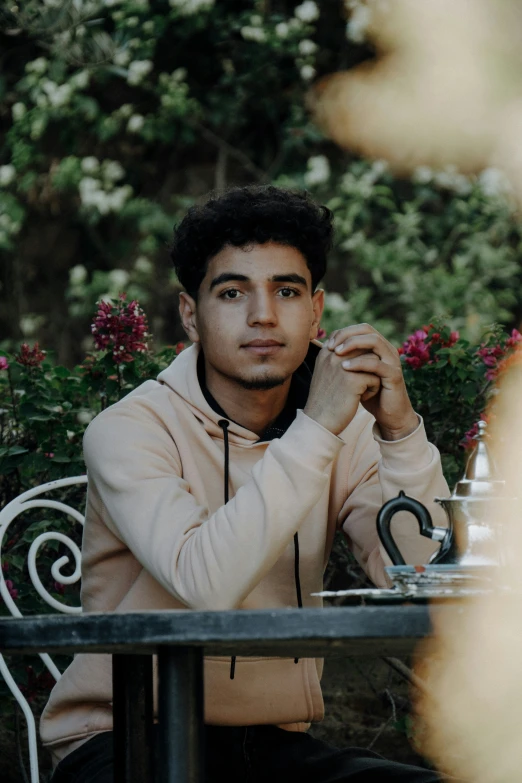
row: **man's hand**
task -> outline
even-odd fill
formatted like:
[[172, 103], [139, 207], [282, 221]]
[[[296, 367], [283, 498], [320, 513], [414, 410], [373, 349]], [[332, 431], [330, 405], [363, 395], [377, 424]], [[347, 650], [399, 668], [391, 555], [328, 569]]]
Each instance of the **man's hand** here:
[[[358, 324], [335, 331], [330, 337], [325, 347], [332, 355], [341, 359], [341, 366], [348, 376], [359, 376], [363, 378], [373, 378], [367, 390], [375, 389], [377, 378], [380, 382], [377, 392], [370, 395], [363, 393], [360, 400], [363, 405], [375, 418], [384, 440], [396, 440], [405, 437], [418, 427], [418, 418], [413, 409], [407, 393], [398, 352], [381, 334], [368, 324]], [[347, 406], [351, 408], [351, 401]]]
[[[350, 372], [343, 369], [342, 364], [346, 359], [345, 353], [341, 357], [324, 345], [317, 357], [307, 402], [303, 412], [336, 435], [343, 431], [355, 416], [360, 402], [368, 401], [371, 397], [378, 394], [381, 383], [380, 378], [376, 374], [366, 373], [362, 369], [356, 372]], [[366, 353], [366, 349], [362, 351], [354, 350], [353, 357], [357, 356], [361, 353]]]

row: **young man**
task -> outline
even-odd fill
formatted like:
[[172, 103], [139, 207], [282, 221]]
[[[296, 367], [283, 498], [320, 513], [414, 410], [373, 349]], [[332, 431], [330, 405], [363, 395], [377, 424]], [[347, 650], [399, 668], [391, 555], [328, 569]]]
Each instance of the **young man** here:
[[[171, 257], [185, 292], [179, 295], [182, 323], [192, 344], [154, 381], [149, 381], [95, 418], [86, 432], [84, 446], [89, 482], [83, 549], [82, 603], [85, 611], [141, 611], [172, 608], [217, 609], [320, 606], [317, 597], [335, 530], [342, 527], [358, 560], [375, 583], [384, 587], [386, 559], [378, 540], [375, 521], [378, 508], [402, 489], [425, 504], [439, 525], [444, 515], [432, 499], [447, 492], [437, 450], [427, 442], [423, 425], [408, 400], [397, 350], [367, 323], [335, 331], [324, 347], [316, 339], [325, 300], [318, 284], [324, 274], [333, 225], [330, 212], [303, 195], [267, 186], [239, 188], [190, 210], [176, 231]], [[439, 778], [433, 772], [388, 762], [370, 751], [334, 749], [305, 733], [311, 723], [324, 717], [320, 685], [322, 662], [311, 659], [211, 659], [205, 661], [206, 758], [209, 781], [366, 781], [431, 783]], [[79, 654], [54, 689], [41, 721], [42, 738], [58, 764], [53, 781], [111, 782], [111, 657]], [[420, 536], [415, 521], [406, 516], [396, 522], [396, 538], [408, 563], [426, 563], [434, 545]], [[298, 574], [294, 557], [300, 551]]]

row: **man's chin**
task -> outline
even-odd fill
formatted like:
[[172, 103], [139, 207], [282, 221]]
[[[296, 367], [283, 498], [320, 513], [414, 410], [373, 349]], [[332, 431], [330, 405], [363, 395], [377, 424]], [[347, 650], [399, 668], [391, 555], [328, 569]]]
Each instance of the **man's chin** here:
[[243, 378], [236, 378], [237, 383], [245, 390], [266, 391], [275, 388], [284, 384], [286, 378], [282, 376], [265, 376], [256, 378], [254, 377], [249, 379]]

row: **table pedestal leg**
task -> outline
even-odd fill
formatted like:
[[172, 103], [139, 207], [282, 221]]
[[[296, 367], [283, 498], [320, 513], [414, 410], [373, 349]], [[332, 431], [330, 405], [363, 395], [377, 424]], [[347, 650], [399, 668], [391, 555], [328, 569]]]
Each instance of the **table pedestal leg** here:
[[158, 758], [159, 768], [158, 783], [203, 783], [204, 778], [203, 709], [203, 653], [201, 648], [159, 648], [158, 653], [158, 672], [159, 682], [158, 705], [159, 739]]
[[114, 752], [114, 783], [141, 783], [154, 780], [153, 757], [152, 655], [134, 655], [118, 654], [113, 656], [113, 730]]

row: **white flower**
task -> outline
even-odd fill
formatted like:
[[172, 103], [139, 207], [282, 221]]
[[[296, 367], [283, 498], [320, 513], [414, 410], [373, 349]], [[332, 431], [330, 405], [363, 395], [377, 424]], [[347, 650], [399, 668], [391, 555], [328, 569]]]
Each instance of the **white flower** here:
[[124, 118], [128, 118], [132, 115], [133, 109], [133, 108], [132, 104], [122, 104], [117, 111], [118, 115], [119, 115]]
[[131, 28], [136, 27], [138, 26], [139, 22], [139, 17], [135, 16], [131, 16], [126, 19], [126, 25]]
[[104, 179], [110, 182], [113, 182], [123, 178], [126, 172], [118, 161], [109, 160], [105, 160], [102, 165], [103, 171], [103, 175]]
[[300, 72], [301, 78], [306, 81], [308, 81], [314, 78], [316, 74], [316, 71], [314, 67], [310, 65], [305, 65], [301, 67]]
[[240, 33], [244, 39], [261, 43], [266, 40], [266, 34], [263, 28], [257, 27], [246, 26], [241, 28]]
[[297, 18], [301, 21], [307, 23], [315, 21], [319, 16], [319, 9], [316, 3], [312, 0], [305, 0], [302, 4], [296, 7], [294, 13]]
[[47, 79], [42, 82], [42, 88], [48, 97], [50, 104], [54, 107], [58, 108], [68, 103], [72, 94], [72, 87], [68, 84], [58, 85], [51, 80]]
[[13, 121], [17, 121], [22, 119], [26, 113], [27, 110], [25, 104], [18, 102], [12, 105], [12, 111]]
[[34, 335], [41, 323], [41, 319], [37, 316], [30, 314], [21, 317], [19, 323], [20, 329], [24, 337], [30, 337]]
[[79, 424], [84, 425], [88, 425], [94, 417], [94, 412], [87, 410], [80, 410], [77, 415], [77, 420]]
[[261, 26], [263, 22], [263, 20], [262, 16], [258, 15], [253, 15], [250, 17], [250, 21], [251, 25], [256, 26]]
[[47, 69], [48, 63], [47, 59], [43, 57], [40, 57], [26, 64], [26, 70], [31, 71], [35, 73], [41, 74], [45, 73], [46, 69]]
[[319, 185], [325, 183], [330, 178], [330, 165], [327, 157], [323, 155], [309, 157], [307, 164], [308, 169], [304, 176], [305, 183], [309, 186]]
[[289, 35], [290, 29], [289, 24], [285, 22], [279, 22], [275, 27], [275, 33], [279, 38], [284, 39]]
[[480, 188], [485, 195], [491, 197], [496, 197], [504, 195], [510, 192], [512, 188], [509, 180], [503, 171], [493, 167], [488, 167], [479, 174], [478, 181]]
[[389, 165], [387, 161], [383, 159], [376, 159], [372, 165], [372, 172], [376, 180], [383, 174], [388, 171]]
[[119, 66], [126, 66], [129, 62], [131, 57], [131, 53], [125, 49], [119, 49], [114, 55], [113, 59], [115, 64]]
[[80, 285], [86, 281], [87, 277], [87, 271], [84, 265], [78, 264], [69, 270], [69, 282], [73, 285]]
[[214, 4], [215, 0], [169, 0], [170, 6], [178, 10], [182, 15], [187, 16], [193, 15], [199, 11], [207, 11], [211, 9]]
[[80, 89], [83, 89], [88, 86], [89, 82], [89, 72], [86, 70], [82, 70], [74, 74], [69, 83]]
[[0, 186], [7, 186], [12, 183], [16, 175], [16, 170], [14, 166], [10, 164], [5, 164], [7, 165], [0, 166]]
[[171, 77], [172, 81], [178, 83], [182, 82], [186, 79], [187, 75], [187, 69], [182, 67], [176, 69], [172, 72]]
[[306, 56], [314, 54], [318, 48], [316, 43], [309, 39], [303, 39], [299, 44], [298, 48], [300, 53], [304, 56]]
[[457, 194], [464, 195], [468, 194], [471, 190], [472, 186], [468, 178], [464, 175], [458, 172], [456, 166], [449, 164], [441, 171], [435, 172], [433, 178], [434, 183], [440, 187], [456, 192]]
[[139, 132], [142, 128], [144, 124], [145, 120], [143, 116], [139, 114], [133, 114], [129, 119], [127, 125], [127, 130], [131, 133], [135, 133]]
[[83, 158], [81, 164], [81, 168], [83, 172], [87, 174], [91, 174], [95, 173], [99, 170], [100, 164], [97, 158], [93, 156], [88, 156]]
[[153, 268], [152, 264], [148, 258], [144, 256], [139, 256], [135, 262], [134, 267], [137, 271], [142, 273], [147, 274], [151, 272]]
[[127, 284], [129, 280], [129, 274], [126, 270], [120, 269], [114, 269], [109, 272], [108, 276], [111, 284], [113, 288], [119, 289], [124, 288]]
[[423, 165], [416, 167], [413, 173], [412, 178], [413, 181], [418, 184], [427, 184], [431, 182], [433, 178], [434, 173], [430, 167]]
[[331, 310], [335, 312], [342, 312], [346, 310], [349, 306], [347, 301], [340, 294], [336, 292], [330, 293], [325, 293], [325, 305]]
[[346, 28], [346, 35], [348, 39], [356, 43], [363, 43], [366, 37], [366, 33], [370, 23], [372, 14], [368, 5], [359, 4], [354, 7]]
[[129, 66], [127, 80], [128, 83], [135, 86], [141, 83], [146, 75], [153, 69], [153, 63], [149, 60], [137, 60], [132, 62]]

